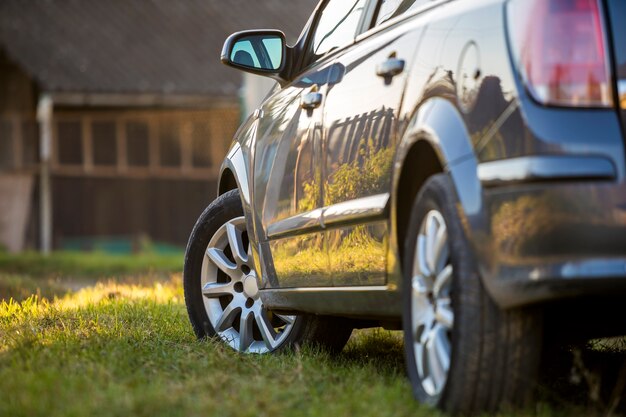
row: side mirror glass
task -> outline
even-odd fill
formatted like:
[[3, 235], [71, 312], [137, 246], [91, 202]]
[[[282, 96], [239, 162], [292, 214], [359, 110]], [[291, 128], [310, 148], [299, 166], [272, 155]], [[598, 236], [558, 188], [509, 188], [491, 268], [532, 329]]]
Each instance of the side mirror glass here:
[[285, 51], [286, 47], [284, 34], [279, 31], [248, 31], [244, 32], [239, 32], [229, 37], [226, 42], [223, 49], [221, 59], [224, 64], [249, 72], [264, 75], [278, 74], [283, 69], [285, 58]]

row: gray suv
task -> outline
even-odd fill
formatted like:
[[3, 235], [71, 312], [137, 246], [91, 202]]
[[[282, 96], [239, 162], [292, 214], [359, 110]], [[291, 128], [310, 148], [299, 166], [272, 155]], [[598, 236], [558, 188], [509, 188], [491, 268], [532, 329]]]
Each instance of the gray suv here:
[[544, 347], [564, 340], [626, 333], [623, 307], [626, 291], [626, 26], [626, 3], [622, 0], [322, 0], [294, 46], [287, 46], [282, 31], [258, 30], [235, 33], [226, 41], [221, 58], [225, 65], [274, 79], [279, 83], [237, 133], [221, 170], [218, 196], [201, 215], [192, 232], [185, 258], [184, 289], [190, 320], [198, 337], [217, 337], [238, 352], [271, 354], [306, 342], [339, 352], [354, 328], [375, 327], [404, 330], [407, 372], [417, 400], [451, 412], [474, 413], [524, 403], [533, 393]]

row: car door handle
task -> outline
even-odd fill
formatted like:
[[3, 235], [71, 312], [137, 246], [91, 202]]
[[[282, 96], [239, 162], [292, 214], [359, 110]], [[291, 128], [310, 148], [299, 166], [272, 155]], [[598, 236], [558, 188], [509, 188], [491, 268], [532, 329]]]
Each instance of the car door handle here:
[[321, 104], [323, 99], [323, 95], [316, 91], [312, 91], [307, 93], [302, 96], [301, 103], [301, 108], [308, 110], [313, 110], [318, 108]]
[[394, 57], [390, 57], [384, 62], [378, 65], [376, 69], [376, 74], [380, 77], [382, 77], [390, 81], [394, 77], [400, 74], [404, 71], [405, 65], [405, 61], [401, 59]]

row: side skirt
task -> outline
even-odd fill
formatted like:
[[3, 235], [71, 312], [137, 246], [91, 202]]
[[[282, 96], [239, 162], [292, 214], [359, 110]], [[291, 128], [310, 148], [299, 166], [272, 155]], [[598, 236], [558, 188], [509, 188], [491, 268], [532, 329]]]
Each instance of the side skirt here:
[[265, 306], [270, 309], [276, 311], [294, 313], [309, 313], [323, 315], [339, 316], [366, 319], [399, 319], [402, 314], [402, 310], [400, 292], [387, 286], [371, 286], [367, 287], [336, 287], [265, 289], [260, 291], [261, 298]]

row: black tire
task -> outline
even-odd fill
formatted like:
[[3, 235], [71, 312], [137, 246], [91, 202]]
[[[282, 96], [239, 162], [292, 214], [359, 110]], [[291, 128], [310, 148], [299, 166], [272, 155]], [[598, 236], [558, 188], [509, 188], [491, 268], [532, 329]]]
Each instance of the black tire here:
[[[403, 307], [403, 321], [407, 370], [415, 397], [419, 401], [452, 413], [471, 414], [496, 411], [505, 407], [526, 405], [531, 399], [536, 385], [538, 369], [541, 355], [542, 323], [541, 314], [535, 310], [527, 309], [501, 310], [492, 300], [483, 286], [470, 248], [457, 213], [458, 199], [448, 175], [439, 173], [428, 180], [414, 202], [405, 247]], [[423, 221], [432, 210], [439, 211], [446, 223], [448, 236], [448, 261], [452, 268], [450, 300], [454, 314], [454, 323], [450, 332], [450, 351], [449, 366], [443, 389], [436, 395], [430, 395], [424, 388], [423, 381], [418, 372], [412, 320], [413, 264], [417, 245], [416, 240]]]
[[[194, 332], [198, 338], [219, 338], [218, 334], [211, 324], [204, 303], [201, 288], [201, 270], [207, 247], [214, 234], [227, 222], [244, 215], [241, 199], [238, 190], [232, 190], [219, 197], [205, 209], [197, 221], [190, 236], [186, 250], [183, 277], [184, 295], [188, 314]], [[272, 352], [278, 352], [298, 346], [307, 345], [313, 345], [333, 353], [341, 351], [350, 337], [352, 330], [350, 321], [342, 318], [310, 315], [297, 315], [289, 336]]]

